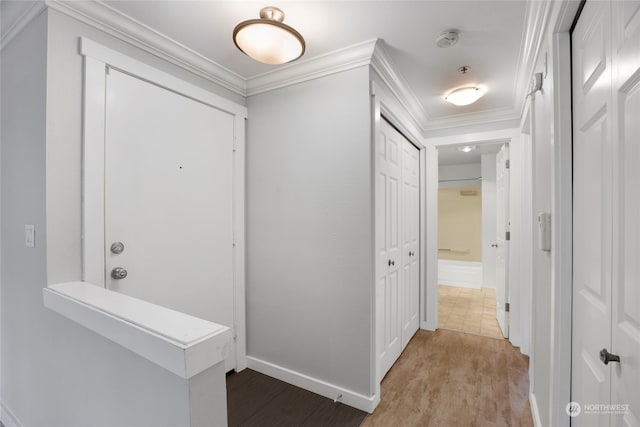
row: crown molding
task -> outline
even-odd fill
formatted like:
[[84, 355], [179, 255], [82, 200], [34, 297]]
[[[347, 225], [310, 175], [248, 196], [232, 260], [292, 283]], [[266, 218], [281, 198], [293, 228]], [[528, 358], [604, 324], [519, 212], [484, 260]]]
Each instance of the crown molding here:
[[4, 49], [28, 24], [42, 13], [46, 8], [45, 4], [39, 0], [31, 4], [24, 2], [7, 2], [3, 3], [4, 8], [3, 14], [7, 13], [6, 8], [12, 7], [17, 8], [23, 8], [22, 11], [17, 11], [16, 15], [2, 30], [0, 37], [0, 51]]
[[409, 114], [413, 120], [421, 129], [423, 133], [426, 129], [426, 123], [428, 120], [428, 116], [415, 94], [410, 88], [404, 77], [397, 72], [395, 66], [386, 51], [384, 40], [379, 40], [375, 47], [371, 61], [371, 65], [373, 69], [387, 86], [392, 93]]
[[115, 9], [99, 1], [75, 1], [45, 0], [46, 6], [76, 19], [137, 47], [236, 93], [245, 96], [246, 92], [246, 81], [239, 75], [214, 62], [195, 51]]
[[514, 107], [514, 111], [518, 112], [518, 118], [522, 115], [529, 86], [528, 82], [533, 74], [537, 60], [548, 26], [552, 9], [555, 2], [549, 1], [528, 1], [525, 16], [525, 25], [523, 30], [519, 60], [513, 89], [514, 97], [513, 103]]
[[195, 51], [100, 1], [79, 1], [46, 0], [35, 3], [2, 33], [2, 48], [32, 20], [48, 7], [109, 34], [134, 46], [244, 97], [250, 96], [363, 66], [371, 66], [425, 136], [429, 132], [478, 124], [513, 120], [520, 117], [527, 89], [526, 82], [533, 71], [545, 31], [548, 25], [552, 2], [528, 2], [527, 15], [520, 58], [520, 65], [514, 85], [516, 94], [513, 108], [495, 110], [451, 116], [441, 119], [429, 116], [403, 76], [397, 70], [386, 50], [384, 40], [373, 39], [309, 59], [295, 62], [247, 79], [216, 63]]
[[325, 76], [370, 64], [378, 39], [372, 39], [316, 57], [292, 63], [262, 74], [247, 79], [245, 96], [250, 96]]
[[518, 120], [520, 116], [514, 109], [506, 107], [507, 108], [501, 108], [470, 113], [459, 114], [448, 116], [444, 118], [434, 119], [430, 121], [424, 130], [425, 132], [449, 128], [453, 128], [461, 126], [473, 125], [496, 122], [503, 121]]

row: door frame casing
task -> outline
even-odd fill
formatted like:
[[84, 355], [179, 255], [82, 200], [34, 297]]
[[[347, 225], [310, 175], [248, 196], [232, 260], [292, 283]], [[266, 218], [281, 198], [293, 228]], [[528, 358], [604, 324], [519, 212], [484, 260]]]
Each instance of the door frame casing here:
[[211, 106], [234, 116], [234, 129], [232, 177], [233, 211], [233, 240], [230, 244], [233, 252], [234, 302], [234, 325], [226, 325], [232, 329], [236, 351], [235, 370], [240, 371], [247, 367], [246, 352], [245, 264], [245, 120], [247, 116], [247, 108], [235, 103], [86, 38], [80, 37], [80, 54], [84, 56], [83, 143], [82, 208], [82, 263], [83, 281], [105, 288], [105, 243], [104, 184], [105, 176], [104, 157], [105, 135], [106, 83], [107, 68], [111, 67], [163, 88]]

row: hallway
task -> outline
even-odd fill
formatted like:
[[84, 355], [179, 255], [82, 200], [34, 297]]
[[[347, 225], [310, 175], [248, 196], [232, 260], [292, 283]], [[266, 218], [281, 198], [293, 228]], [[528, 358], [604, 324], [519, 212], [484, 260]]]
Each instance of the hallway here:
[[431, 332], [420, 330], [415, 335], [399, 359], [383, 380], [381, 386], [381, 401], [375, 412], [364, 420], [363, 427], [412, 426], [446, 427], [461, 426], [495, 427], [500, 426], [527, 427], [533, 425], [528, 398], [529, 385], [528, 376], [528, 357], [524, 356], [507, 341], [442, 330]]
[[496, 294], [495, 289], [485, 287], [478, 289], [454, 287], [455, 286], [438, 285], [438, 311], [439, 327], [443, 329], [462, 332], [499, 339], [504, 339], [496, 318]]
[[439, 330], [435, 332], [419, 330], [382, 382], [381, 402], [373, 414], [365, 416], [363, 412], [259, 373], [249, 369], [227, 376], [229, 425], [250, 427], [289, 426], [386, 427], [395, 425], [405, 427], [441, 427], [461, 426], [496, 427], [501, 426], [526, 427], [533, 426], [528, 398], [528, 358], [524, 356], [506, 340], [500, 340], [452, 331]]

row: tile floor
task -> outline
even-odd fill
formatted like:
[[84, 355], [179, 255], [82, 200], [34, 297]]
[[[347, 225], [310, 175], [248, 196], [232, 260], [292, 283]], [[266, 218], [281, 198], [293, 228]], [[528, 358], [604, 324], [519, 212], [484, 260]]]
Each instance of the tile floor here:
[[440, 285], [438, 292], [438, 304], [439, 328], [485, 336], [498, 339], [504, 339], [498, 324], [495, 313], [496, 301], [495, 289], [489, 288], [474, 289]]

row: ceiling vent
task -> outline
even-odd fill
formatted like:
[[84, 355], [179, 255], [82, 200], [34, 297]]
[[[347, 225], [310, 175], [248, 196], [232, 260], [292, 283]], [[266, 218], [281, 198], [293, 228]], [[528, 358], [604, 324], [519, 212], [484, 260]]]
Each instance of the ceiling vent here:
[[436, 39], [436, 45], [440, 48], [448, 48], [456, 44], [458, 40], [459, 36], [459, 30], [446, 30], [439, 35]]

